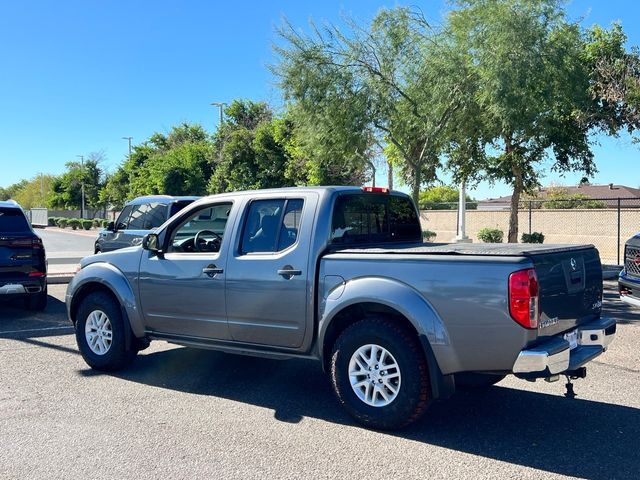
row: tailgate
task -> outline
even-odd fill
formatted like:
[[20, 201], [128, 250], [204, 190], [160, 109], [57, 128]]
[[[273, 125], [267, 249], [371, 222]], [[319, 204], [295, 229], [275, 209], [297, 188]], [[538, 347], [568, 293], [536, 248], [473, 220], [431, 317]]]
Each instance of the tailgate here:
[[529, 254], [537, 274], [540, 288], [540, 319], [538, 333], [540, 340], [553, 335], [564, 332], [600, 317], [602, 302], [602, 269], [598, 251], [593, 247], [577, 247], [559, 252], [542, 252]]
[[11, 236], [0, 236], [0, 279], [12, 279], [26, 277], [33, 270], [32, 266], [34, 262], [31, 236], [22, 236], [15, 235]]

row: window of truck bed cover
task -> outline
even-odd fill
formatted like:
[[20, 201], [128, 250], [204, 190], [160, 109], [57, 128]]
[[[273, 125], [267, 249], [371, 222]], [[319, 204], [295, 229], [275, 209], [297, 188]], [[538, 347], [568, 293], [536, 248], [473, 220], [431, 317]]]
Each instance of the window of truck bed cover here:
[[338, 245], [355, 245], [421, 241], [421, 231], [420, 222], [414, 206], [410, 198], [396, 195], [363, 193], [365, 194], [343, 194], [336, 199], [334, 207], [332, 220], [331, 243]]

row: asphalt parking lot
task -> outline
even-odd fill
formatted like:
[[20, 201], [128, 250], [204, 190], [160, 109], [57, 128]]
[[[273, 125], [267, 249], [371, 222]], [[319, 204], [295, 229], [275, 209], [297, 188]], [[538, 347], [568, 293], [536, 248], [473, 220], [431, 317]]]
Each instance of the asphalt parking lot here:
[[357, 426], [336, 402], [318, 364], [304, 360], [274, 361], [178, 347], [159, 342], [142, 352], [129, 370], [113, 375], [91, 372], [79, 356], [62, 302], [66, 285], [51, 285], [48, 310], [35, 315], [14, 305], [0, 304], [0, 478], [356, 478], [590, 478], [638, 478], [640, 470], [640, 310], [636, 314], [616, 300], [613, 283], [608, 283], [605, 305], [606, 313], [619, 319], [618, 336], [608, 351], [589, 366], [587, 379], [576, 381], [577, 400], [564, 399], [564, 381], [530, 383], [510, 378], [483, 392], [457, 394], [448, 402], [434, 405], [420, 422], [406, 430], [390, 434], [370, 431]]

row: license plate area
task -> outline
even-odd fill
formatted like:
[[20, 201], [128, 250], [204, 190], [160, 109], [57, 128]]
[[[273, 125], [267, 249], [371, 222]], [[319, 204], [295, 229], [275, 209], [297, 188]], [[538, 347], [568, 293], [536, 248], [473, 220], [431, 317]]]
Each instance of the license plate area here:
[[570, 346], [570, 350], [571, 350], [575, 349], [578, 345], [578, 332], [579, 331], [575, 330], [574, 331], [564, 334], [564, 339], [568, 342]]

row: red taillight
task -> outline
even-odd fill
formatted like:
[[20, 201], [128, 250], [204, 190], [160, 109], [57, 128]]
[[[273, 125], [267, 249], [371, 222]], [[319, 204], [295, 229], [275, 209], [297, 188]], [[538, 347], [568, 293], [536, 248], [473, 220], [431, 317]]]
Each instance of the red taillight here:
[[37, 249], [41, 249], [43, 248], [43, 244], [42, 240], [38, 237], [32, 239], [32, 243], [31, 244], [32, 248]]
[[361, 188], [363, 191], [369, 193], [389, 193], [389, 189], [385, 187], [376, 187], [366, 186]]
[[24, 238], [12, 240], [9, 245], [11, 247], [30, 247], [36, 249], [42, 249], [43, 245], [42, 240], [38, 237], [34, 238]]
[[30, 277], [44, 277], [46, 274], [43, 272], [31, 272], [27, 275]]
[[512, 273], [509, 278], [509, 307], [512, 318], [525, 328], [534, 329], [538, 327], [539, 311], [539, 287], [536, 273], [534, 269], [527, 269]]

